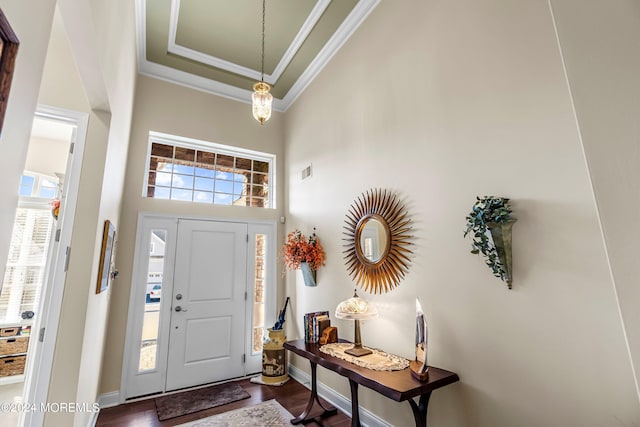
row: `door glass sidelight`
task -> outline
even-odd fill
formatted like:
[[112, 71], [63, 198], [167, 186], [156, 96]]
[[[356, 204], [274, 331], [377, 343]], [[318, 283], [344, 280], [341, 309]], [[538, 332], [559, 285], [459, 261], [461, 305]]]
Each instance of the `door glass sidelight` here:
[[163, 298], [162, 293], [162, 288], [165, 259], [165, 249], [167, 234], [166, 230], [153, 229], [150, 233], [150, 240], [148, 264], [147, 280], [145, 284], [146, 290], [142, 334], [140, 342], [140, 355], [138, 367], [138, 372], [143, 372], [153, 370], [157, 368], [158, 346], [157, 347], [160, 319], [160, 315]]
[[264, 332], [265, 291], [265, 265], [267, 237], [265, 234], [255, 234], [255, 264], [254, 285], [253, 308], [253, 330], [252, 349], [253, 353], [258, 353], [262, 352], [262, 348]]

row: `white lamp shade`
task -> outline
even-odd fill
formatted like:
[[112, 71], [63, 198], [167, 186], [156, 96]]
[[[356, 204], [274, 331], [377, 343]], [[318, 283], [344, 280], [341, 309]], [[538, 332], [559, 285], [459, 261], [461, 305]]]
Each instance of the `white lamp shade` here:
[[363, 320], [372, 319], [378, 317], [376, 306], [356, 296], [353, 297], [340, 303], [336, 309], [335, 316], [342, 319]]

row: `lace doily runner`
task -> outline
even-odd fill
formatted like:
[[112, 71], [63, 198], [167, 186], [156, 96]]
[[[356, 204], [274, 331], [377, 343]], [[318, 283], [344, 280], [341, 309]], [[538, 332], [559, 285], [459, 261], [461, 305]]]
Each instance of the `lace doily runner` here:
[[369, 369], [380, 371], [392, 371], [405, 369], [410, 365], [407, 359], [394, 355], [375, 349], [365, 347], [374, 353], [365, 356], [357, 357], [345, 353], [344, 351], [353, 347], [353, 343], [332, 343], [321, 346], [320, 351], [324, 353], [347, 361], [359, 366]]

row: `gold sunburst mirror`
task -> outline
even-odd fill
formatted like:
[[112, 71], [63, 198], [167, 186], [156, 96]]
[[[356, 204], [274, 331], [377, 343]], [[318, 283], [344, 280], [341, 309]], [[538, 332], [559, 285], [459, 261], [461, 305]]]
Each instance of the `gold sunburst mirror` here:
[[367, 291], [373, 293], [380, 293], [387, 292], [397, 287], [409, 268], [412, 251], [407, 247], [411, 245], [410, 222], [407, 212], [400, 200], [392, 192], [381, 189], [370, 189], [358, 197], [351, 206], [346, 215], [344, 230], [344, 257], [348, 273], [356, 283]]

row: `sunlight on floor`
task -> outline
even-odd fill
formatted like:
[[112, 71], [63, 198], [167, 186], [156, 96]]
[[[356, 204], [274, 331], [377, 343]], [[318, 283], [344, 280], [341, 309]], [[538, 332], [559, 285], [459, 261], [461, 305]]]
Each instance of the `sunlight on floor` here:
[[[23, 402], [23, 382], [22, 382], [0, 386], [0, 403], [19, 402]], [[3, 426], [10, 427], [17, 426], [19, 417], [19, 412], [0, 412], [0, 425]]]

